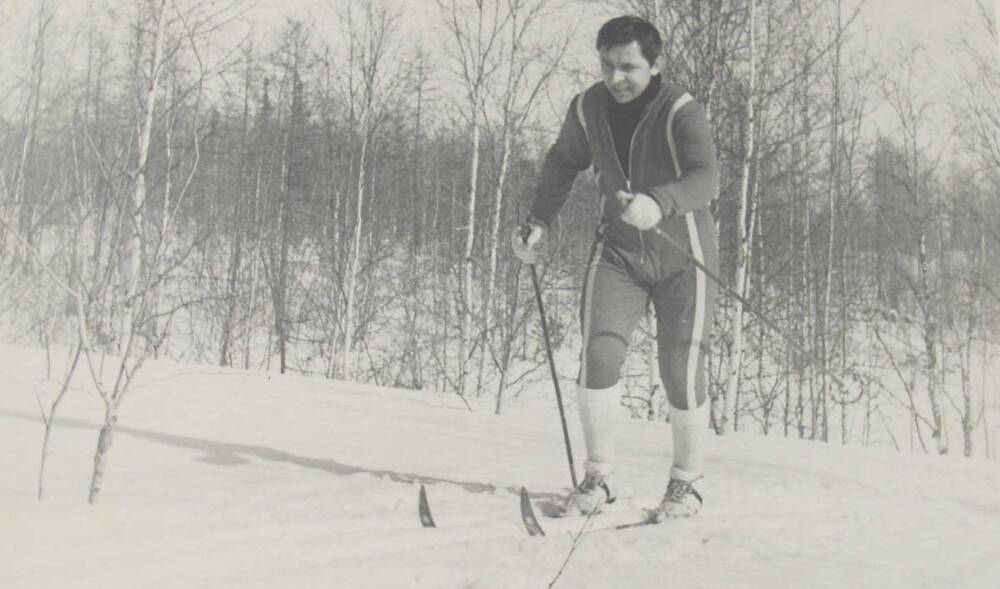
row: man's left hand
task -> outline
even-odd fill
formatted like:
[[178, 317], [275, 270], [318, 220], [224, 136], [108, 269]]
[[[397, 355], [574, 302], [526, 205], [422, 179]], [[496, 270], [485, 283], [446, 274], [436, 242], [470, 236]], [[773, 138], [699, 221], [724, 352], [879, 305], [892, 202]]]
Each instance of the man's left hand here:
[[630, 193], [619, 189], [615, 196], [625, 208], [621, 216], [622, 220], [629, 224], [634, 226], [643, 231], [653, 228], [662, 220], [663, 215], [660, 205], [651, 197], [642, 193]]

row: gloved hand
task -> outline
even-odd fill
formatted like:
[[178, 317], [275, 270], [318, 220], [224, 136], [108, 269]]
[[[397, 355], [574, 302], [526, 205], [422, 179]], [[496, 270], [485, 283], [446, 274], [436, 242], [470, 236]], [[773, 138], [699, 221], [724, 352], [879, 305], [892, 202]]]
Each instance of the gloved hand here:
[[511, 235], [512, 247], [514, 255], [525, 264], [535, 264], [540, 260], [541, 254], [540, 249], [540, 244], [543, 238], [545, 230], [542, 225], [529, 221], [527, 221], [520, 226], [515, 228]]
[[621, 219], [627, 223], [636, 227], [642, 232], [656, 226], [663, 219], [663, 212], [659, 204], [651, 197], [642, 193], [630, 193], [620, 189], [615, 195], [619, 202], [624, 208]]

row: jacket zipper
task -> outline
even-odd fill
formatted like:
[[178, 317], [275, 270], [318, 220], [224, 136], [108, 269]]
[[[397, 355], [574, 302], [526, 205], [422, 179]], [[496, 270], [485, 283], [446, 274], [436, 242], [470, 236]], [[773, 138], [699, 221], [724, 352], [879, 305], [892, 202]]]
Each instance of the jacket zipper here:
[[[629, 152], [629, 168], [628, 173], [625, 172], [617, 153], [617, 149], [614, 144], [614, 136], [611, 129], [606, 115], [605, 118], [605, 125], [611, 138], [611, 146], [620, 171], [625, 179], [627, 189], [629, 193], [633, 193], [631, 182], [631, 175], [633, 159], [634, 144], [635, 138], [638, 132], [646, 118], [653, 109], [653, 106], [659, 97], [658, 96], [653, 98], [648, 107], [641, 117], [634, 130], [630, 139]], [[640, 263], [644, 263], [644, 237], [642, 231], [637, 228], [640, 244]]]

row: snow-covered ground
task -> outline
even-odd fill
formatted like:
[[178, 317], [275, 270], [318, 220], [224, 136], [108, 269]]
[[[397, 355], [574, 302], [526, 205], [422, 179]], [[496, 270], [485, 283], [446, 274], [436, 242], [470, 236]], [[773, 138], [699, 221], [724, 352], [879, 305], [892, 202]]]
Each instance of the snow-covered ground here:
[[[85, 502], [102, 406], [82, 379], [61, 407], [48, 461], [46, 501], [36, 500], [39, 453], [43, 429], [34, 392], [50, 395], [54, 385], [37, 383], [44, 366], [40, 351], [0, 346], [0, 586], [5, 588], [232, 587], [444, 587], [547, 588], [563, 566], [575, 538], [564, 523], [542, 518], [548, 537], [528, 538], [519, 522], [517, 490], [526, 484], [540, 513], [568, 488], [569, 476], [556, 409], [549, 395], [530, 395], [497, 418], [486, 409], [471, 414], [456, 398], [435, 393], [386, 389], [349, 383], [159, 362], [144, 367], [137, 387], [125, 401], [100, 502], [94, 507]], [[701, 488], [707, 504], [699, 517], [661, 525], [584, 534], [554, 586], [558, 587], [811, 588], [1000, 588], [1000, 463], [936, 457], [743, 435], [711, 439], [711, 465]], [[613, 508], [623, 515], [657, 503], [670, 461], [669, 425], [623, 419], [619, 479], [622, 498]], [[439, 528], [422, 530], [416, 512], [419, 483], [425, 483]], [[578, 460], [583, 448], [572, 410], [568, 411]]]

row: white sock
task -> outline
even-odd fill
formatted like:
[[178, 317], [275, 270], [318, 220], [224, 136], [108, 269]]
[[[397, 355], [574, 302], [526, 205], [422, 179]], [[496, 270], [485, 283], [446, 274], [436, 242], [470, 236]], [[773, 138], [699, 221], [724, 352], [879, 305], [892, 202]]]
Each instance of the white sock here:
[[704, 465], [704, 451], [706, 432], [708, 425], [708, 413], [709, 403], [707, 399], [700, 407], [692, 410], [683, 410], [672, 407], [669, 408], [674, 450], [673, 463], [670, 474], [670, 478], [692, 482], [702, 476]]
[[585, 441], [587, 453], [584, 469], [588, 472], [596, 472], [606, 475], [610, 473], [615, 459], [616, 437], [616, 417], [621, 403], [619, 387], [615, 385], [604, 389], [591, 389], [578, 385], [576, 391], [578, 409]]

